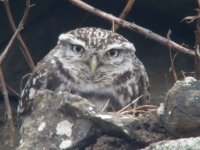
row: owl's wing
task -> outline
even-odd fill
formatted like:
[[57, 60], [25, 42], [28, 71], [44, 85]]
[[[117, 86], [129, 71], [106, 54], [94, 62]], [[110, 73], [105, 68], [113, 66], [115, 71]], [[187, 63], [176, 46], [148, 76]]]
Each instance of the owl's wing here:
[[133, 63], [135, 70], [134, 68], [134, 72], [138, 72], [136, 74], [138, 75], [138, 79], [136, 80], [138, 80], [139, 92], [138, 96], [139, 96], [143, 95], [139, 102], [139, 105], [143, 105], [151, 103], [150, 102], [150, 85], [148, 76], [145, 68], [143, 64], [138, 58], [134, 58], [134, 65]]
[[150, 103], [150, 86], [148, 77], [146, 71], [144, 70], [145, 71], [141, 71], [141, 75], [139, 81], [139, 86], [141, 90], [140, 91], [139, 95], [143, 95], [140, 101], [139, 100], [139, 105], [146, 105]]
[[19, 115], [25, 112], [29, 111], [32, 105], [33, 98], [34, 98], [38, 91], [38, 90], [42, 90], [47, 89], [54, 91], [57, 87], [59, 83], [60, 80], [58, 78], [55, 74], [55, 69], [57, 66], [55, 62], [54, 61], [54, 66], [51, 62], [45, 61], [41, 61], [37, 66], [32, 74], [28, 80], [23, 90], [22, 90], [19, 102], [17, 111]]

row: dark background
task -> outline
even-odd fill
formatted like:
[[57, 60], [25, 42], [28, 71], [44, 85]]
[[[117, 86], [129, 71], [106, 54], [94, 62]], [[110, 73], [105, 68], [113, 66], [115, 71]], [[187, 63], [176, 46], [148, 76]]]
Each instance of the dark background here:
[[[21, 33], [23, 38], [29, 49], [35, 63], [42, 59], [56, 44], [58, 35], [60, 34], [79, 27], [92, 26], [99, 27], [107, 29], [111, 29], [111, 22], [105, 20], [97, 16], [91, 14], [73, 5], [67, 0], [32, 0], [31, 3], [36, 5], [31, 8], [27, 22], [24, 29]], [[189, 48], [193, 49], [195, 41], [194, 35], [195, 23], [189, 24], [180, 21], [187, 16], [191, 16], [196, 14], [195, 10], [197, 7], [197, 1], [193, 0], [136, 0], [135, 4], [125, 20], [136, 23], [138, 25], [151, 30], [156, 33], [166, 37], [167, 31], [171, 28], [172, 32], [171, 39], [180, 44], [186, 44]], [[154, 41], [148, 39], [130, 30], [121, 27], [117, 32], [121, 34], [134, 43], [136, 50], [136, 54], [144, 64], [150, 78], [151, 84], [151, 95], [153, 103], [158, 102], [166, 91], [173, 83], [173, 81], [169, 72], [170, 65], [168, 48]], [[20, 83], [22, 78], [25, 74], [30, 73], [30, 69], [20, 50], [18, 42], [16, 42], [12, 50], [4, 62], [3, 65], [4, 72], [7, 84], [14, 89], [19, 92]], [[93, 6], [108, 13], [118, 16], [121, 12], [126, 4], [127, 0], [83, 0]], [[0, 6], [0, 51], [2, 52], [9, 41], [13, 34], [7, 18], [3, 3], [1, 1]], [[178, 53], [178, 54], [175, 60], [175, 67], [177, 71], [179, 80], [183, 78], [181, 71], [190, 72], [194, 70], [193, 57], [184, 54]], [[10, 6], [16, 23], [18, 24], [23, 16], [25, 5], [25, 0], [10, 0]], [[13, 96], [12, 92], [9, 93]]]

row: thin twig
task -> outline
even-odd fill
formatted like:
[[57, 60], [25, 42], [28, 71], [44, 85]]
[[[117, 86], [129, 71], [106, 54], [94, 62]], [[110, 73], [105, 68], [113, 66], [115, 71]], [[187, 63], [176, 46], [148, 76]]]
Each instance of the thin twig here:
[[120, 113], [129, 107], [134, 104], [142, 97], [144, 96], [142, 95], [138, 97], [130, 103], [124, 107], [120, 110], [117, 112]]
[[19, 26], [12, 37], [8, 44], [3, 52], [0, 56], [0, 66], [1, 66], [4, 59], [6, 57], [12, 46], [13, 45], [18, 33], [22, 30], [22, 26]]
[[133, 114], [138, 113], [144, 113], [150, 111], [157, 111], [158, 107], [153, 105], [143, 105], [141, 106], [137, 106], [139, 107], [129, 109], [121, 112], [121, 114], [130, 114], [134, 115], [131, 113], [135, 113]]
[[[16, 38], [17, 37], [18, 37], [19, 32], [22, 30], [26, 20], [27, 19], [30, 7], [30, 0], [27, 0], [26, 2], [26, 6], [25, 11], [23, 17], [20, 22], [16, 30], [16, 26], [15, 25], [15, 30], [14, 34], [9, 43], [3, 52], [0, 57], [0, 65], [1, 65], [4, 59], [11, 48]], [[8, 2], [8, 0], [4, 0], [4, 3], [6, 3], [5, 5], [9, 7]], [[10, 15], [12, 14], [8, 12], [9, 17], [13, 17]]]
[[16, 143], [16, 139], [14, 138], [16, 138], [15, 134], [15, 130], [13, 121], [12, 112], [10, 104], [7, 90], [4, 78], [1, 67], [0, 65], [0, 80], [1, 86], [3, 93], [4, 101], [6, 106], [7, 112], [8, 124], [9, 128], [10, 142], [11, 146], [14, 146]]
[[87, 11], [86, 13], [79, 25], [79, 27], [82, 27], [84, 23], [87, 19], [89, 15], [89, 13]]
[[108, 99], [105, 105], [102, 110], [103, 113], [107, 108], [109, 103], [110, 103], [110, 99]]
[[[196, 22], [197, 21], [196, 25], [198, 26], [196, 26], [195, 37], [196, 40], [195, 45], [195, 49], [196, 47], [195, 52], [195, 76], [197, 80], [200, 80], [200, 18], [197, 18]], [[198, 0], [198, 3], [200, 9], [200, 0]], [[198, 16], [200, 16], [200, 12], [198, 10]]]
[[114, 33], [116, 30], [115, 29], [115, 25], [116, 25], [114, 21], [112, 21], [112, 28], [111, 29]]
[[[35, 65], [28, 49], [20, 34], [21, 33], [17, 34], [17, 38], [19, 42], [20, 43], [22, 48], [24, 52], [23, 53], [29, 65], [32, 70], [34, 69]], [[11, 11], [9, 4], [9, 0], [3, 0], [6, 11], [10, 24], [12, 28], [13, 32], [15, 32], [17, 28], [16, 27]], [[23, 18], [23, 22], [19, 23], [23, 25], [20, 26], [24, 26], [24, 25], [28, 17], [29, 11], [31, 6], [30, 4], [30, 0], [26, 0], [26, 5], [25, 12]]]
[[17, 96], [20, 97], [20, 94], [8, 85], [7, 84], [7, 88]]
[[[199, 46], [200, 43], [196, 43], [195, 58], [195, 76], [197, 80], [200, 80], [200, 44]], [[200, 37], [197, 37], [200, 36], [200, 35], [199, 35], [196, 33], [196, 40], [199, 38], [200, 38]], [[200, 29], [200, 28], [198, 29], [199, 31]]]
[[[171, 65], [170, 70], [172, 73], [172, 74], [174, 81], [177, 81], [177, 76], [176, 71], [174, 65], [173, 57], [172, 56], [172, 52], [171, 47], [169, 44], [169, 49], [170, 61]], [[169, 42], [170, 40], [170, 36], [172, 32], [171, 31], [170, 29], [167, 34], [167, 38]]]
[[164, 77], [166, 82], [165, 87], [165, 89], [167, 92], [170, 87], [169, 84], [170, 86], [168, 76], [166, 72], [164, 75]]
[[112, 22], [113, 21], [118, 24], [122, 26], [130, 29], [146, 37], [147, 38], [154, 40], [164, 45], [169, 46], [170, 44], [171, 48], [172, 48], [177, 50], [183, 53], [194, 56], [194, 51], [184, 47], [170, 40], [170, 41], [164, 37], [161, 36], [151, 31], [133, 23], [131, 23], [129, 22], [114, 16], [110, 14], [104, 12], [96, 8], [95, 8], [80, 0], [68, 0], [72, 3], [77, 6], [82, 8], [83, 9], [101, 17]]
[[185, 76], [185, 72], [182, 70], [181, 72], [183, 76], [183, 78], [187, 77]]
[[153, 109], [159, 108], [157, 106], [153, 105], [140, 105], [142, 106], [138, 106], [136, 109], [136, 110], [145, 109], [150, 109], [155, 108]]
[[[135, 113], [133, 114], [138, 113], [144, 113], [152, 111], [150, 112], [154, 111], [157, 111], [157, 109], [150, 109], [146, 111], [144, 110], [139, 110], [132, 109], [125, 111], [121, 112], [122, 115], [125, 115]], [[135, 116], [134, 115], [134, 117], [135, 117]]]
[[[126, 5], [122, 12], [121, 13], [119, 17], [120, 19], [124, 19], [130, 11], [131, 10], [133, 5], [134, 5], [135, 1], [136, 0], [128, 0]], [[114, 27], [112, 24], [112, 28], [114, 32], [117, 30], [119, 29], [117, 28], [121, 27], [117, 24], [114, 24]]]
[[189, 76], [195, 77], [195, 72], [186, 72], [182, 70], [181, 72], [183, 76], [184, 79], [186, 77]]

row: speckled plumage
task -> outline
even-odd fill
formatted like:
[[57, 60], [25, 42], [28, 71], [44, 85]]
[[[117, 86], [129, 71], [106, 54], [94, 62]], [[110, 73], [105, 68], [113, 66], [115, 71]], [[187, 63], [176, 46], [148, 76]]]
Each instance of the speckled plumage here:
[[39, 62], [21, 94], [18, 107], [18, 113], [21, 114], [31, 109], [33, 99], [39, 90], [49, 89], [56, 92], [69, 91], [74, 94], [76, 94], [88, 99], [95, 104], [98, 110], [102, 109], [108, 100], [110, 100], [110, 106], [117, 110], [126, 105], [139, 96], [143, 95], [141, 103], [145, 103], [149, 101], [149, 81], [144, 67], [140, 60], [136, 57], [134, 45], [122, 36], [111, 31], [98, 28], [87, 27], [85, 28], [79, 28], [60, 35], [59, 40], [55, 48]]

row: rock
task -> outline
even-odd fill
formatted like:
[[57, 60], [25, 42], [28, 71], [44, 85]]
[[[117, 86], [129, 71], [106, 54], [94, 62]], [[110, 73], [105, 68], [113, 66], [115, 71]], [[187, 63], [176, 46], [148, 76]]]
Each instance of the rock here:
[[123, 143], [125, 147], [134, 148], [138, 145], [137, 148], [141, 147], [141, 142], [138, 142], [134, 133], [133, 129], [139, 126], [139, 123], [137, 119], [123, 115], [113, 112], [97, 112], [95, 106], [87, 100], [79, 96], [70, 94], [68, 92], [56, 95], [52, 92], [46, 90], [41, 92], [36, 96], [31, 113], [24, 116], [20, 119], [22, 120], [21, 131], [22, 139], [18, 148], [18, 150], [24, 149], [22, 150], [30, 149], [32, 146], [36, 149], [78, 149], [82, 149], [91, 145], [99, 146], [98, 141], [102, 141], [103, 136], [106, 135], [112, 139], [104, 141], [105, 142], [114, 141], [119, 143]]
[[156, 112], [148, 112], [141, 117], [140, 121], [139, 125], [140, 124], [138, 128], [134, 129], [134, 133], [137, 135], [136, 137], [138, 141], [141, 141], [146, 144], [144, 145], [149, 145], [149, 144], [164, 140], [168, 139], [172, 139], [172, 138], [168, 133], [161, 122], [159, 117]]
[[103, 112], [97, 111], [96, 107], [88, 100], [76, 95], [71, 94], [68, 92], [59, 93], [57, 94], [51, 91], [43, 90], [38, 93], [33, 102], [32, 110], [28, 114], [24, 115], [20, 118], [22, 123], [21, 126], [21, 140], [17, 150], [27, 150], [32, 148], [37, 149], [93, 149], [97, 150], [103, 147], [106, 149], [137, 149], [142, 148], [151, 143], [171, 138], [166, 132], [156, 112], [147, 112], [138, 118], [140, 119], [135, 118], [131, 115], [123, 115], [117, 112]]
[[143, 150], [171, 150], [196, 150], [200, 149], [200, 137], [193, 138], [193, 137], [191, 138], [186, 138], [175, 140], [167, 141], [163, 141], [152, 144], [147, 147], [141, 150]]
[[162, 120], [166, 128], [171, 134], [175, 136], [182, 137], [199, 136], [200, 134], [200, 81], [196, 81], [194, 78], [190, 77], [186, 77], [184, 81], [177, 81], [173, 87], [168, 91], [166, 98], [164, 102], [164, 108], [163, 115], [161, 115]]

